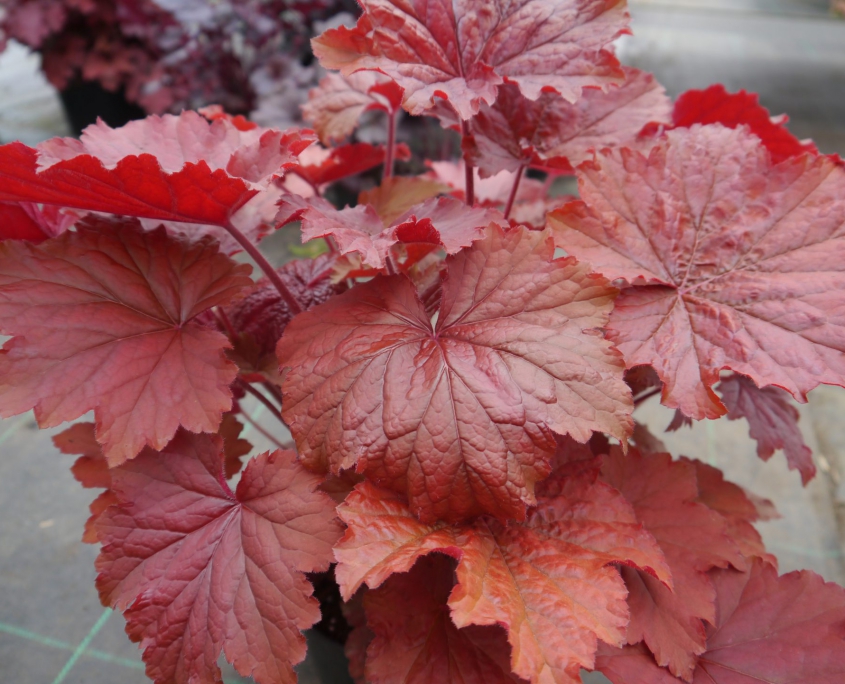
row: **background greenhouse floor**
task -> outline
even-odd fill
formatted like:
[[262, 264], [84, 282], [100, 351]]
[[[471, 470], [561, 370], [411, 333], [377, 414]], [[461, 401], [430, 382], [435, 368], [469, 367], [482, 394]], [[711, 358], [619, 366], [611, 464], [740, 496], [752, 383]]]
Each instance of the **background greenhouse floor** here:
[[[0, 422], [0, 673], [7, 684], [137, 684], [146, 682], [137, 647], [124, 638], [122, 617], [102, 609], [93, 586], [96, 548], [78, 542], [92, 493], [79, 487], [68, 471], [74, 457], [58, 455], [49, 441], [54, 431], [38, 431], [30, 414]], [[621, 54], [626, 62], [653, 71], [672, 94], [716, 82], [757, 92], [773, 114], [789, 113], [792, 130], [801, 137], [812, 137], [823, 151], [845, 154], [845, 22], [827, 18], [827, 0], [631, 0], [635, 36], [622, 41]], [[767, 465], [758, 460], [744, 421], [705, 423], [664, 437], [669, 449], [721, 466], [729, 478], [776, 502], [783, 518], [760, 525], [768, 546], [780, 559], [782, 571], [811, 567], [829, 580], [845, 583], [845, 419], [845, 390], [821, 387], [802, 410], [802, 428], [819, 464], [819, 476], [805, 489], [779, 452]], [[67, 131], [55, 94], [37, 72], [37, 59], [13, 49], [0, 58], [0, 141], [21, 139], [30, 144]], [[303, 684], [344, 683], [338, 672], [320, 671], [337, 659], [327, 656], [335, 646], [312, 634], [312, 655], [300, 670]], [[660, 432], [672, 415], [653, 401], [641, 408], [639, 417]], [[252, 432], [246, 437], [262, 448], [261, 437]], [[227, 682], [242, 681], [229, 670]]]

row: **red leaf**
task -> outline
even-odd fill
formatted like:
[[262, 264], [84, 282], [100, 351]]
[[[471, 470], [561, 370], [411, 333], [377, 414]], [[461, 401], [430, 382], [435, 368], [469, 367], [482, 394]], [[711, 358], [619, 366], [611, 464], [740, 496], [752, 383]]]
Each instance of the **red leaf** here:
[[250, 442], [239, 437], [244, 427], [231, 411], [222, 416], [218, 433], [223, 440], [224, 468], [224, 478], [230, 479], [243, 468], [243, 464], [241, 459], [251, 451], [252, 447]]
[[[724, 480], [720, 470], [693, 459], [699, 491], [698, 501], [722, 515], [726, 519], [728, 536], [736, 542], [740, 551], [745, 558], [760, 557], [777, 568], [777, 559], [766, 552], [761, 537], [751, 523], [765, 518], [761, 513], [755, 500], [739, 486]], [[768, 500], [761, 500], [763, 504], [774, 509], [773, 505]]]
[[108, 488], [112, 485], [108, 464], [102, 452], [102, 448], [96, 440], [95, 433], [95, 424], [85, 422], [75, 424], [53, 437], [53, 442], [62, 454], [80, 455], [71, 469], [76, 480], [86, 488]]
[[230, 385], [236, 374], [236, 366], [224, 358], [225, 337], [191, 320], [205, 309], [226, 303], [250, 282], [248, 266], [235, 264], [206, 239], [198, 242], [169, 238], [163, 229], [145, 233], [132, 221], [110, 222], [103, 220], [78, 225], [78, 229], [36, 246], [20, 242], [0, 243], [0, 322], [3, 334], [17, 336], [7, 342], [0, 357], [0, 411], [5, 417], [33, 409], [41, 427], [51, 427], [94, 410], [98, 437], [112, 466], [136, 455], [147, 444], [161, 449], [181, 425], [193, 431], [215, 431], [223, 413], [231, 407]]
[[344, 646], [344, 652], [349, 662], [348, 671], [355, 684], [368, 684], [365, 673], [367, 650], [375, 635], [367, 626], [363, 603], [363, 598], [366, 592], [361, 590], [351, 600], [343, 602], [342, 609], [344, 617], [351, 629]]
[[520, 0], [516, 3], [467, 1], [441, 4], [424, 0], [408, 3], [397, 0], [361, 0], [364, 13], [355, 29], [331, 29], [312, 41], [313, 50], [325, 68], [340, 69], [345, 76], [362, 69], [378, 70], [394, 79], [405, 91], [403, 106], [412, 114], [423, 114], [439, 97], [448, 100], [462, 120], [477, 114], [481, 102], [494, 103], [498, 87], [505, 79], [517, 85], [525, 96], [535, 101], [543, 91], [553, 90], [572, 103], [578, 99], [583, 88], [600, 87], [619, 81], [622, 74], [617, 60], [605, 47], [627, 30], [628, 17], [624, 3], [612, 0]]
[[582, 202], [574, 202], [551, 214], [559, 245], [611, 279], [621, 278], [633, 285], [618, 298], [609, 328], [629, 367], [652, 364], [664, 382], [663, 403], [697, 419], [722, 415], [726, 410], [711, 388], [725, 367], [748, 376], [760, 387], [776, 383], [804, 402], [807, 392], [822, 383], [845, 385], [842, 322], [836, 314], [845, 303], [845, 168], [833, 158], [803, 156], [771, 166], [766, 150], [747, 132], [714, 125], [669, 131], [647, 158], [629, 150], [600, 152], [595, 162], [580, 166]]
[[47, 169], [61, 161], [68, 161], [80, 156], [90, 156], [100, 161], [106, 169], [112, 170], [124, 159], [148, 154], [154, 156], [165, 173], [171, 174], [182, 170], [186, 164], [206, 163], [213, 171], [223, 170], [229, 177], [240, 178], [255, 187], [266, 186], [272, 178], [297, 162], [297, 155], [314, 142], [312, 131], [296, 129], [282, 132], [270, 129], [256, 128], [244, 130], [225, 118], [210, 122], [196, 112], [184, 111], [179, 115], [150, 116], [114, 130], [102, 121], [86, 128], [79, 140], [71, 138], [54, 138], [41, 143], [38, 148], [38, 170]]
[[573, 105], [554, 93], [543, 93], [535, 102], [524, 97], [516, 86], [506, 84], [501, 87], [494, 106], [482, 105], [478, 114], [469, 123], [470, 137], [463, 144], [469, 161], [480, 169], [482, 176], [490, 176], [502, 170], [517, 171], [522, 167], [529, 166], [571, 173], [575, 165], [592, 158], [592, 150], [613, 147], [635, 140], [642, 127], [650, 121], [669, 121], [672, 104], [663, 88], [651, 74], [625, 67], [625, 81], [618, 87], [612, 87], [606, 92], [589, 88]]
[[728, 411], [727, 416], [729, 420], [748, 419], [750, 436], [757, 441], [757, 455], [764, 460], [768, 460], [777, 449], [783, 449], [790, 469], [796, 469], [800, 471], [804, 486], [815, 476], [816, 470], [812, 457], [812, 452], [805, 444], [798, 424], [799, 414], [797, 410], [791, 403], [787, 393], [776, 387], [759, 388], [750, 380], [741, 375], [734, 375], [721, 381], [717, 388]]
[[695, 656], [705, 650], [704, 619], [713, 622], [715, 593], [705, 572], [714, 567], [746, 566], [735, 544], [727, 535], [727, 523], [720, 514], [695, 501], [699, 495], [694, 467], [691, 462], [673, 461], [668, 454], [643, 455], [633, 450], [626, 456], [615, 447], [603, 463], [603, 477], [621, 492], [634, 508], [637, 518], [656, 539], [666, 557], [674, 583], [674, 591], [647, 574], [623, 567], [622, 573], [628, 587], [631, 616], [627, 638], [629, 644], [644, 641], [661, 665], [667, 665], [674, 674], [689, 680], [695, 665]]
[[153, 156], [145, 154], [120, 160], [113, 169], [106, 169], [99, 160], [89, 155], [78, 156], [68, 161], [62, 161], [41, 172], [37, 171], [37, 151], [16, 142], [0, 146], [0, 202], [36, 202], [101, 212], [171, 221], [224, 225], [233, 213], [257, 193], [241, 179], [231, 177], [223, 170], [212, 171], [205, 161], [186, 164], [181, 171], [166, 174]]
[[78, 423], [53, 437], [54, 445], [64, 454], [80, 455], [71, 468], [73, 476], [84, 488], [106, 488], [89, 506], [90, 515], [85, 524], [82, 540], [85, 543], [98, 543], [99, 539], [96, 530], [96, 522], [105, 510], [111, 505], [118, 502], [111, 489], [111, 473], [101, 447], [95, 437], [95, 425], [91, 423]]
[[578, 667], [592, 667], [597, 637], [609, 642], [622, 643], [626, 621], [625, 592], [617, 570], [607, 564], [642, 562], [667, 579], [665, 564], [652, 538], [637, 524], [632, 510], [619, 493], [596, 480], [596, 469], [585, 469], [561, 484], [559, 495], [542, 498], [523, 524], [502, 525], [487, 517], [459, 526], [421, 523], [399, 498], [364, 481], [337, 510], [349, 529], [335, 551], [337, 560], [336, 575], [343, 596], [351, 596], [364, 582], [374, 589], [394, 573], [408, 571], [419, 557], [438, 551], [458, 559], [457, 584], [449, 596], [452, 620], [459, 629], [471, 625], [500, 625], [506, 628], [512, 649], [511, 666], [514, 673], [532, 682], [578, 682]]
[[[293, 315], [277, 288], [264, 277], [250, 291], [223, 309], [235, 335], [233, 358], [244, 372], [265, 373], [275, 381], [278, 377], [278, 363], [275, 352], [276, 346]], [[300, 259], [289, 262], [277, 270], [279, 276], [300, 305], [303, 311], [309, 309], [346, 290], [346, 284], [334, 284], [328, 277], [331, 267], [331, 257], [321, 256], [315, 259]]]
[[729, 94], [722, 84], [716, 84], [704, 90], [691, 90], [681, 94], [676, 102], [672, 118], [674, 127], [691, 127], [696, 124], [710, 124], [717, 123], [730, 128], [736, 128], [743, 125], [748, 127], [750, 132], [758, 136], [769, 151], [773, 162], [777, 163], [789, 157], [798, 156], [806, 152], [817, 154], [818, 150], [812, 142], [800, 142], [785, 126], [788, 120], [786, 116], [771, 117], [768, 111], [759, 104], [758, 96], [742, 90], [734, 94]]
[[307, 201], [295, 196], [287, 196], [280, 204], [279, 220], [284, 223], [296, 220], [302, 220], [302, 242], [321, 237], [332, 236], [341, 254], [360, 253], [363, 264], [381, 270], [392, 247], [398, 242], [416, 240], [406, 223], [428, 220], [436, 232], [427, 231], [426, 241], [442, 245], [448, 253], [455, 253], [482, 237], [485, 230], [492, 222], [507, 228], [507, 223], [500, 213], [493, 209], [470, 207], [452, 198], [432, 198], [409, 209], [390, 226], [385, 226], [375, 209], [367, 204], [337, 210], [324, 199], [311, 199]]
[[[292, 167], [295, 172], [303, 177], [312, 185], [319, 186], [337, 181], [344, 178], [358, 174], [373, 168], [383, 163], [385, 156], [385, 148], [365, 143], [355, 143], [334, 148], [325, 151], [325, 157], [317, 163], [308, 164], [304, 163]], [[411, 151], [403, 144], [399, 144], [396, 149], [397, 159], [408, 159]], [[304, 156], [302, 162], [307, 161]]]
[[327, 569], [339, 530], [330, 498], [315, 490], [320, 480], [297, 465], [293, 451], [264, 453], [248, 463], [234, 495], [224, 484], [220, 438], [181, 431], [162, 453], [146, 449], [139, 457], [113, 470], [113, 486], [121, 505], [111, 507], [97, 524], [104, 548], [97, 560], [97, 585], [103, 602], [124, 611], [131, 640], [141, 642], [148, 675], [160, 684], [167, 682], [209, 684], [222, 681], [217, 663], [221, 650], [238, 672], [263, 684], [296, 681], [292, 667], [305, 657], [305, 640], [299, 632], [319, 620], [318, 604], [303, 573]]
[[454, 562], [438, 553], [418, 560], [409, 572], [391, 576], [379, 589], [367, 592], [364, 599], [368, 625], [376, 637], [367, 650], [366, 681], [372, 684], [429, 684], [436, 682], [455, 684], [515, 684], [522, 681], [510, 672], [510, 651], [505, 632], [498, 626], [468, 626], [458, 630], [452, 621], [447, 601], [454, 582]]
[[596, 431], [605, 431], [623, 439], [631, 425], [631, 402], [616, 354], [594, 329], [602, 325], [615, 290], [570, 258], [553, 261], [553, 246], [546, 233], [492, 228], [485, 239], [447, 260], [448, 272], [436, 325], [432, 323], [410, 282], [402, 276], [376, 278], [296, 318], [289, 324], [277, 350], [281, 362], [292, 369], [286, 374], [284, 415], [308, 467], [338, 471], [358, 464], [358, 471], [408, 496], [413, 510], [425, 520], [440, 518], [456, 521], [485, 511], [502, 518], [524, 517], [525, 505], [533, 502], [533, 484], [548, 473], [546, 458], [555, 448], [552, 430], [584, 442]]
[[[784, 684], [795, 682], [818, 684], [839, 684], [845, 675], [845, 592], [840, 586], [824, 582], [820, 576], [808, 571], [793, 572], [779, 577], [770, 565], [757, 561], [747, 572], [715, 571], [713, 577], [718, 596], [718, 617], [714, 627], [708, 627], [707, 651], [699, 657], [692, 682], [698, 684]], [[677, 681], [651, 661], [646, 653], [627, 648], [621, 652], [603, 648], [596, 666], [616, 684], [670, 684]]]
[[248, 131], [256, 129], [258, 126], [257, 124], [248, 120], [242, 115], [231, 115], [225, 112], [221, 105], [208, 105], [197, 110], [197, 112], [210, 121], [224, 120], [230, 122], [234, 127], [240, 131]]
[[[335, 73], [330, 73], [320, 81], [319, 86], [310, 90], [308, 103], [302, 106], [303, 119], [312, 125], [325, 145], [345, 139], [355, 130], [361, 117], [366, 111], [381, 110], [391, 114], [399, 109], [403, 93], [393, 80], [383, 74], [369, 71], [350, 74], [346, 77]], [[390, 92], [391, 84], [397, 92]]]
[[40, 207], [36, 204], [31, 202], [0, 202], [0, 240], [10, 239], [25, 240], [38, 243], [62, 233], [75, 222], [76, 218], [73, 214], [65, 214], [55, 207], [51, 206]]

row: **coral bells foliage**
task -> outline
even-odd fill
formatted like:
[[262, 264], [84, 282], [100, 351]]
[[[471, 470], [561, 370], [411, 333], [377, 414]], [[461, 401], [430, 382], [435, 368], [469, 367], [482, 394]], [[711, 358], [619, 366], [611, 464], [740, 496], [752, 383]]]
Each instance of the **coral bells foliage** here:
[[[331, 29], [313, 43], [315, 54], [331, 70], [303, 108], [315, 131], [266, 129], [216, 108], [150, 118], [115, 130], [99, 122], [77, 140], [55, 138], [32, 149], [18, 142], [0, 147], [0, 333], [8, 337], [0, 358], [0, 415], [32, 411], [43, 428], [93, 415], [54, 437], [58, 451], [78, 457], [71, 471], [84, 487], [102, 490], [92, 502], [83, 540], [101, 544], [97, 584], [103, 602], [124, 612], [129, 637], [140, 644], [149, 677], [159, 684], [215, 684], [220, 656], [261, 684], [293, 683], [307, 643], [301, 632], [319, 621], [345, 642], [353, 678], [373, 684], [578, 683], [582, 670], [601, 670], [615, 684], [845, 682], [845, 590], [805, 571], [780, 575], [753, 523], [774, 516], [772, 504], [725, 480], [717, 468], [674, 454], [636, 420], [635, 408], [653, 394], [677, 413], [673, 425], [721, 417], [745, 421], [763, 460], [780, 450], [805, 483], [816, 473], [793, 403], [820, 384], [845, 385], [845, 166], [795, 138], [748, 93], [730, 94], [720, 87], [686, 93], [673, 105], [653, 76], [617, 64], [610, 41], [628, 30], [624, 2], [613, 0], [430, 1], [364, 0], [357, 26]], [[401, 109], [459, 131], [463, 159], [420, 160], [395, 168], [411, 151], [395, 140]], [[260, 241], [277, 229], [304, 239], [303, 258], [272, 266]], [[246, 397], [262, 404], [264, 434], [280, 448], [256, 455], [244, 426], [256, 424]], [[356, 139], [356, 127], [369, 110], [386, 126], [385, 147]], [[556, 195], [558, 175], [578, 175], [580, 199]], [[339, 591], [344, 617], [323, 591]], [[319, 573], [317, 597], [307, 573]]]

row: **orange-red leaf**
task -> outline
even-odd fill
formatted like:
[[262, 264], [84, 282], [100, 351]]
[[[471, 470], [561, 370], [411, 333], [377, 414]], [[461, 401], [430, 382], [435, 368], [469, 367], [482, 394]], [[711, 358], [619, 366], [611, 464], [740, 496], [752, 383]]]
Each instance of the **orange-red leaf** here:
[[510, 672], [510, 651], [505, 632], [498, 626], [469, 626], [458, 629], [452, 621], [447, 601], [454, 582], [454, 562], [439, 553], [418, 560], [409, 572], [391, 576], [380, 588], [365, 593], [364, 600], [368, 626], [376, 636], [368, 647], [365, 672], [368, 684], [429, 684], [436, 682], [455, 684], [518, 684], [521, 680]]
[[338, 563], [335, 573], [344, 596], [350, 596], [364, 583], [375, 589], [394, 573], [408, 571], [419, 557], [438, 551], [458, 559], [457, 583], [448, 600], [456, 627], [472, 625], [504, 625], [512, 648], [511, 666], [514, 673], [532, 682], [577, 682], [579, 667], [592, 667], [597, 637], [610, 643], [622, 643], [627, 616], [625, 591], [614, 562], [641, 564], [668, 581], [668, 571], [653, 539], [637, 523], [632, 509], [617, 491], [596, 480], [597, 468], [578, 468], [574, 474], [561, 477], [559, 493], [541, 498], [524, 523], [505, 526], [486, 516], [460, 526], [421, 523], [398, 497], [366, 482], [359, 485], [337, 511], [349, 528], [335, 552]]
[[163, 448], [181, 425], [193, 431], [215, 431], [223, 413], [231, 407], [230, 386], [237, 368], [223, 356], [226, 338], [192, 320], [209, 307], [225, 304], [250, 282], [248, 266], [234, 264], [207, 239], [196, 241], [168, 237], [163, 229], [145, 233], [132, 221], [110, 222], [99, 220], [36, 246], [20, 242], [0, 243], [0, 330], [12, 337], [0, 355], [0, 411], [5, 417], [33, 409], [41, 427], [54, 426], [94, 410], [98, 437], [112, 466], [134, 456], [146, 445]]
[[616, 354], [595, 329], [603, 324], [615, 292], [606, 281], [570, 259], [553, 260], [553, 246], [547, 234], [518, 228], [505, 232], [496, 227], [469, 249], [451, 257], [436, 324], [432, 323], [409, 280], [401, 276], [373, 279], [293, 319], [276, 350], [282, 363], [289, 368], [284, 385], [284, 413], [305, 462], [311, 467], [336, 471], [354, 466], [377, 481], [408, 496], [413, 510], [424, 518], [458, 520], [485, 512], [501, 518], [523, 517], [526, 504], [533, 503], [533, 484], [548, 473], [547, 457], [555, 448], [552, 430], [584, 442], [597, 430], [624, 438], [630, 428], [631, 401]]
[[845, 385], [845, 324], [840, 314], [845, 302], [845, 167], [832, 157], [792, 157], [773, 167], [760, 140], [746, 132], [715, 125], [669, 130], [647, 157], [629, 150], [603, 152], [580, 167], [581, 200], [550, 214], [560, 246], [611, 279], [622, 278], [632, 285], [618, 299], [608, 329], [629, 366], [652, 364], [664, 382], [663, 403], [697, 419], [725, 414], [725, 408], [711, 388], [723, 368], [749, 376], [757, 386], [778, 385], [803, 402], [807, 392], [822, 383]]
[[428, 0], [361, 0], [364, 13], [354, 29], [341, 28], [329, 30], [311, 42], [315, 54], [326, 68], [339, 69], [346, 75], [362, 69], [377, 70], [393, 78], [405, 91], [403, 105], [411, 114], [420, 114], [434, 105], [436, 97], [446, 99], [462, 119], [469, 119], [478, 112], [480, 102], [494, 103], [498, 86], [506, 80], [516, 84], [527, 97], [535, 101], [543, 91], [552, 90], [574, 103], [584, 87], [599, 87], [622, 80], [618, 61], [606, 47], [627, 29], [628, 17], [623, 0], [520, 0], [516, 2], [469, 0], [445, 3]]
[[694, 464], [686, 461], [672, 461], [668, 454], [643, 455], [633, 449], [626, 455], [614, 447], [603, 463], [603, 477], [621, 492], [632, 505], [640, 522], [657, 540], [671, 569], [674, 587], [670, 589], [647, 574], [630, 568], [623, 568], [622, 573], [628, 587], [631, 616], [627, 637], [629, 644], [644, 641], [661, 665], [667, 665], [672, 672], [688, 680], [695, 666], [695, 656], [705, 650], [704, 619], [712, 622], [715, 618], [715, 594], [706, 572], [714, 567], [725, 567], [729, 564], [745, 568], [745, 562], [736, 545], [727, 535], [727, 523], [721, 515], [696, 501], [699, 495]]
[[316, 490], [320, 480], [297, 464], [294, 452], [265, 453], [249, 462], [234, 494], [225, 484], [220, 438], [181, 431], [161, 453], [147, 448], [138, 458], [112, 470], [113, 488], [120, 505], [110, 507], [97, 524], [103, 549], [97, 561], [97, 584], [103, 602], [125, 612], [129, 637], [141, 643], [148, 675], [159, 684], [218, 684], [222, 681], [217, 663], [221, 651], [242, 675], [254, 677], [259, 684], [292, 683], [297, 680], [292, 667], [305, 657], [305, 638], [299, 633], [319, 619], [319, 607], [304, 573], [328, 568], [332, 546], [340, 534], [330, 497]]

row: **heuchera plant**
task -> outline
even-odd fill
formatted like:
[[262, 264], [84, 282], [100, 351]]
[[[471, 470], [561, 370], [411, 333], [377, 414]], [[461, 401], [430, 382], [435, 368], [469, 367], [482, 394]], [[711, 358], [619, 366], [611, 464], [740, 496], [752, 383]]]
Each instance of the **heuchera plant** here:
[[[159, 114], [218, 102], [229, 111], [245, 114], [261, 107], [264, 96], [268, 98], [284, 87], [285, 79], [295, 78], [300, 59], [315, 22], [342, 10], [346, 3], [342, 0], [61, 0], [0, 0], [0, 49], [10, 37], [41, 53], [43, 73], [53, 85], [62, 90], [78, 81], [95, 81], [111, 92], [121, 88], [129, 101], [139, 104], [146, 112]], [[287, 120], [287, 112], [280, 112], [277, 120]]]
[[[782, 575], [752, 524], [775, 514], [771, 504], [726, 481], [715, 467], [671, 455], [635, 418], [635, 406], [654, 394], [677, 412], [674, 427], [705, 418], [746, 419], [762, 459], [781, 449], [806, 483], [815, 473], [789, 397], [802, 401], [819, 384], [845, 385], [845, 166], [795, 138], [750, 95], [716, 87], [684, 94], [673, 106], [652, 76], [619, 65], [609, 45], [627, 29], [628, 16], [621, 0], [521, 0], [517, 2], [363, 0], [357, 27], [332, 29], [313, 41], [314, 54], [331, 73], [313, 93], [305, 115], [317, 130], [276, 131], [212, 110], [149, 118], [115, 130], [98, 123], [77, 139], [52, 139], [33, 149], [16, 142], [0, 147], [0, 327], [10, 338], [0, 356], [0, 414], [32, 411], [45, 429], [94, 413], [54, 438], [61, 452], [80, 455], [72, 470], [83, 485], [106, 490], [92, 503], [84, 540], [101, 544], [97, 583], [103, 603], [124, 611], [129, 638], [140, 643], [149, 676], [158, 683], [219, 683], [219, 656], [261, 684], [292, 682], [306, 647], [301, 631], [321, 619], [310, 581], [339, 588], [350, 632], [346, 644], [352, 674], [360, 683], [577, 683], [582, 669], [602, 671], [615, 684], [845, 682], [845, 590], [806, 570]], [[423, 176], [394, 176], [396, 118], [401, 111], [437, 118], [462, 136], [463, 161], [432, 160]], [[254, 394], [290, 431], [273, 436], [280, 449], [249, 458], [233, 484], [251, 445], [241, 438], [241, 398]], [[256, 246], [267, 233], [298, 220], [304, 241], [322, 238], [328, 252], [274, 269]], [[323, 198], [330, 183], [381, 165], [383, 181], [340, 210]], [[346, 142], [364, 111], [381, 110], [389, 132], [387, 148]], [[580, 199], [552, 196], [554, 178], [578, 175]], [[264, 272], [257, 282], [231, 255], [243, 249]]]

